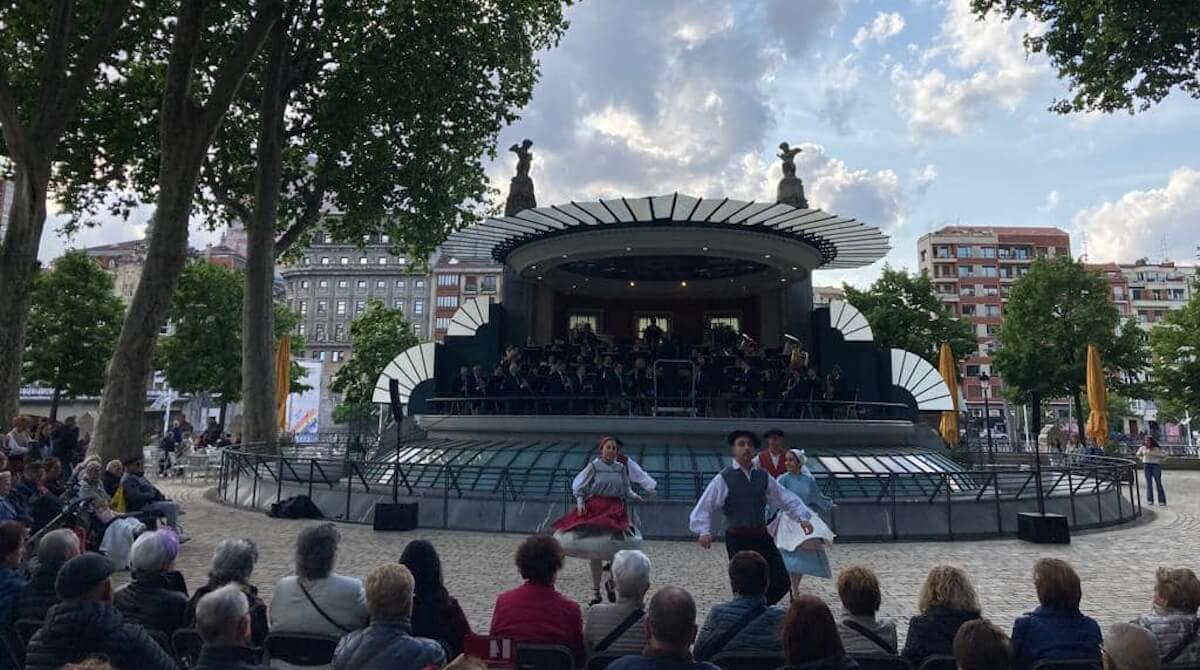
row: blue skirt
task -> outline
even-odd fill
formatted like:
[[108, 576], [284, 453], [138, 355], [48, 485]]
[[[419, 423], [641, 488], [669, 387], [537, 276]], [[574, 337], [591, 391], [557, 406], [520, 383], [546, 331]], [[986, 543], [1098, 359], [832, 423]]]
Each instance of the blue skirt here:
[[811, 575], [816, 577], [831, 578], [832, 572], [827, 551], [822, 547], [815, 551], [781, 551], [784, 563], [789, 574]]

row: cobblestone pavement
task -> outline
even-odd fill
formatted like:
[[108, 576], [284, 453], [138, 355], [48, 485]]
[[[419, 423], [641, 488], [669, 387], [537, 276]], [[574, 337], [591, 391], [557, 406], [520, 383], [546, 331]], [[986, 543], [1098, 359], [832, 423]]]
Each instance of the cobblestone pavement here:
[[[1077, 534], [1068, 546], [1037, 546], [1010, 539], [979, 541], [906, 543], [852, 543], [836, 545], [830, 554], [835, 570], [853, 564], [867, 565], [878, 573], [884, 590], [881, 615], [899, 619], [902, 636], [907, 617], [914, 612], [920, 586], [928, 568], [937, 563], [953, 563], [965, 569], [978, 589], [985, 616], [1009, 630], [1014, 617], [1036, 605], [1030, 568], [1039, 557], [1057, 557], [1070, 561], [1082, 575], [1084, 596], [1082, 609], [1105, 625], [1134, 618], [1149, 609], [1155, 569], [1160, 565], [1199, 568], [1200, 472], [1170, 471], [1163, 476], [1172, 506], [1147, 508], [1145, 519], [1127, 527]], [[442, 556], [447, 584], [464, 608], [475, 631], [487, 630], [495, 595], [520, 583], [511, 558], [523, 535], [427, 530], [410, 533], [377, 533], [367, 526], [341, 524], [342, 541], [337, 572], [361, 577], [378, 564], [397, 560], [406, 542], [420, 536], [433, 542]], [[187, 514], [181, 521], [192, 541], [184, 546], [178, 563], [192, 589], [205, 582], [210, 556], [217, 542], [226, 537], [250, 537], [259, 545], [260, 561], [253, 579], [267, 601], [277, 580], [292, 571], [294, 539], [301, 528], [316, 521], [270, 519], [262, 513], [224, 506], [203, 498], [208, 486], [180, 484], [169, 480], [161, 483], [164, 492], [180, 501]], [[696, 596], [702, 617], [710, 605], [729, 597], [723, 549], [718, 545], [707, 552], [692, 542], [648, 542], [645, 549], [655, 565], [651, 589], [669, 584], [685, 587]], [[560, 578], [559, 589], [584, 604], [590, 599], [590, 576], [585, 562], [570, 559]], [[803, 587], [835, 605], [837, 598], [832, 580], [807, 578]]]

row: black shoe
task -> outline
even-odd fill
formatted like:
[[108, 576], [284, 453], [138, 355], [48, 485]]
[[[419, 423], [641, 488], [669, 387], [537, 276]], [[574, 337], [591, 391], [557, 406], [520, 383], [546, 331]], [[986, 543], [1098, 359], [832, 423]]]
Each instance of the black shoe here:
[[589, 606], [597, 605], [603, 602], [603, 600], [599, 593], [600, 592], [594, 592], [594, 598], [589, 602]]

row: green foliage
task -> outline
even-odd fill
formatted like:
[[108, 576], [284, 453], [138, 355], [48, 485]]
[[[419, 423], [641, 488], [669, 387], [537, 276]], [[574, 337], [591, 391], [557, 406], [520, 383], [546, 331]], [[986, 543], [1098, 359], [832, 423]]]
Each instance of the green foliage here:
[[1168, 311], [1163, 320], [1150, 331], [1150, 339], [1153, 358], [1153, 384], [1156, 405], [1161, 419], [1179, 420], [1187, 416], [1200, 417], [1200, 292], [1181, 309]]
[[1110, 393], [1137, 394], [1140, 388], [1129, 380], [1142, 369], [1147, 359], [1145, 336], [1133, 321], [1121, 325], [1119, 311], [1109, 298], [1110, 287], [1103, 278], [1068, 257], [1060, 256], [1052, 259], [1039, 259], [1033, 263], [1030, 272], [1013, 284], [999, 336], [999, 348], [993, 359], [1007, 386], [1006, 394], [1015, 402], [1028, 402], [1031, 392], [1040, 392], [1043, 399], [1078, 396], [1086, 380], [1086, 353], [1088, 344], [1097, 345], [1108, 378]]
[[1054, 101], [1051, 109], [1060, 113], [1083, 111], [1144, 111], [1176, 89], [1200, 99], [1200, 3], [1188, 0], [971, 0], [972, 10], [982, 19], [995, 9], [1002, 17], [1025, 16], [1037, 21], [1045, 29], [1025, 36], [1025, 46], [1031, 53], [1045, 53], [1072, 91], [1071, 99]]
[[103, 387], [105, 367], [115, 345], [123, 321], [124, 304], [113, 292], [113, 278], [83, 251], [70, 251], [56, 261], [52, 270], [39, 273], [35, 281], [24, 359], [25, 381], [58, 390], [64, 398], [98, 395]]
[[926, 273], [915, 274], [885, 266], [881, 276], [865, 292], [848, 285], [844, 286], [846, 300], [861, 312], [871, 325], [875, 341], [883, 347], [900, 349], [920, 355], [937, 367], [941, 342], [949, 342], [956, 360], [961, 361], [977, 348], [970, 323], [959, 319], [936, 295], [931, 279]]
[[352, 356], [337, 372], [332, 381], [331, 390], [342, 395], [342, 401], [334, 411], [335, 423], [345, 423], [369, 415], [373, 412], [372, 395], [375, 383], [387, 364], [400, 353], [419, 343], [402, 311], [388, 308], [376, 300], [370, 300], [364, 314], [351, 323]]

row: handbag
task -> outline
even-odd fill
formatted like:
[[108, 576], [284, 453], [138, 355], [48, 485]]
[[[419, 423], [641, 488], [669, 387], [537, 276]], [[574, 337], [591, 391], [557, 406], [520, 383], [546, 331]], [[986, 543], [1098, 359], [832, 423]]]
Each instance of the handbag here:
[[320, 616], [332, 625], [344, 633], [349, 634], [353, 630], [346, 627], [337, 622], [331, 617], [317, 604], [301, 581], [297, 576], [297, 584], [308, 601]]

